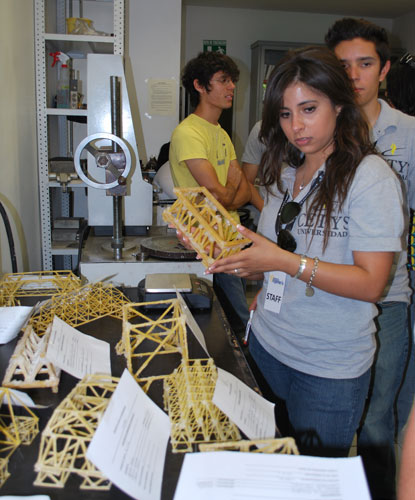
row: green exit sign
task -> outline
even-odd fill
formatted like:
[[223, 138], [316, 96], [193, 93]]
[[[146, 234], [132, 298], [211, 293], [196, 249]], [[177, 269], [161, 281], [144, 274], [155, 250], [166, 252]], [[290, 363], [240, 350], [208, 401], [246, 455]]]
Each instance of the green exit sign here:
[[222, 54], [226, 54], [226, 40], [203, 40], [203, 51], [206, 52], [217, 52]]

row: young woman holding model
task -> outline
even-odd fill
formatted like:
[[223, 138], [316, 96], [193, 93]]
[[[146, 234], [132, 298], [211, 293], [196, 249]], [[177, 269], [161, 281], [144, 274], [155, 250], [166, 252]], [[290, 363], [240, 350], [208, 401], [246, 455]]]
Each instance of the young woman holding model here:
[[368, 127], [357, 105], [350, 81], [340, 62], [327, 48], [308, 47], [287, 53], [274, 70], [267, 87], [260, 136], [266, 147], [259, 169], [267, 194], [256, 234], [240, 225], [240, 232], [252, 240], [252, 245], [238, 254], [218, 261], [208, 269], [208, 273], [224, 272], [244, 277], [264, 278], [263, 287], [257, 299], [249, 345], [250, 352], [275, 394], [286, 402], [292, 432], [302, 453], [329, 456], [346, 456], [363, 411], [375, 349], [375, 304], [387, 284], [394, 253], [402, 249], [401, 235], [403, 230], [402, 198], [398, 177], [375, 152], [370, 140]]

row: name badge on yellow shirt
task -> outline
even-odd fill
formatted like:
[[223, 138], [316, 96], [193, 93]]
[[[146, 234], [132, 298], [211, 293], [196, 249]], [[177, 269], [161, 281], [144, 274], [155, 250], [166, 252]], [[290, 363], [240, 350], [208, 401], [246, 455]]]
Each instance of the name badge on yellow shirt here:
[[264, 309], [274, 312], [278, 314], [280, 311], [283, 298], [285, 284], [286, 278], [286, 273], [279, 271], [274, 272], [270, 273], [265, 298]]

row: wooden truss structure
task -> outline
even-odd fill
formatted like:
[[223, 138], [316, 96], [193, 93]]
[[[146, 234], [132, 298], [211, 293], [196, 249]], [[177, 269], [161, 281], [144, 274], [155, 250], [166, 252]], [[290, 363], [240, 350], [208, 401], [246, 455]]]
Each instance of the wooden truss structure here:
[[237, 223], [230, 214], [213, 196], [204, 186], [195, 188], [175, 188], [174, 191], [177, 196], [177, 201], [172, 205], [164, 210], [163, 215], [164, 220], [178, 229], [188, 238], [191, 245], [200, 256], [205, 267], [209, 267], [216, 260], [235, 254], [251, 242], [237, 231]]
[[18, 299], [22, 297], [35, 296], [49, 296], [68, 292], [77, 289], [81, 287], [81, 280], [70, 271], [41, 271], [37, 272], [11, 273], [4, 275], [0, 283], [0, 306], [12, 306], [18, 304]]
[[95, 283], [88, 284], [76, 290], [63, 294], [57, 295], [52, 297], [43, 304], [36, 315], [32, 317], [29, 323], [33, 328], [37, 335], [41, 336], [44, 335], [48, 326], [52, 322], [55, 315], [71, 326], [75, 327], [105, 316], [110, 316], [118, 319], [122, 319], [122, 306], [130, 302], [125, 295], [111, 284]]
[[[9, 388], [0, 387], [0, 405], [1, 409], [0, 416], [0, 488], [9, 475], [7, 468], [8, 459], [20, 444], [29, 445], [33, 440], [39, 431], [38, 424], [38, 418], [20, 399], [16, 394], [12, 394]], [[18, 400], [20, 409], [18, 412], [27, 414], [16, 416], [13, 407], [13, 399]]]
[[3, 381], [3, 386], [19, 389], [38, 388], [51, 388], [54, 393], [58, 392], [58, 387], [60, 379], [60, 369], [56, 367], [46, 359], [46, 353], [52, 325], [50, 324], [44, 336], [40, 337], [34, 332], [32, 326], [28, 325], [25, 330], [23, 335], [17, 343], [14, 353], [10, 359]]
[[[173, 299], [142, 303], [131, 303], [123, 306], [123, 315], [122, 338], [117, 347], [117, 353], [126, 355], [127, 368], [146, 393], [154, 380], [161, 380], [170, 375], [170, 372], [149, 376], [149, 372], [154, 372], [155, 359], [169, 355], [178, 355], [178, 363], [182, 359], [188, 359], [188, 352], [186, 332], [186, 321], [178, 299]], [[157, 319], [153, 319], [145, 312], [153, 306], [158, 306], [157, 312], [161, 306], [161, 313]]]
[[54, 411], [48, 423], [42, 433], [38, 459], [35, 465], [35, 471], [38, 473], [34, 484], [40, 486], [59, 488], [63, 488], [68, 478], [71, 473], [79, 475], [83, 480], [80, 489], [107, 490], [111, 487], [111, 483], [86, 457], [86, 451], [114, 391], [120, 379], [101, 374], [95, 374], [84, 377]]
[[7, 468], [8, 463], [8, 459], [2, 458], [0, 456], [0, 489], [1, 487], [10, 475], [10, 474], [8, 471], [8, 466]]
[[173, 452], [185, 452], [192, 451], [195, 444], [218, 441], [233, 441], [241, 439], [238, 428], [212, 401], [214, 391], [217, 378], [217, 371], [212, 358], [207, 359], [183, 360], [179, 368], [174, 371], [172, 375], [164, 380], [164, 408], [168, 412], [171, 423], [171, 443]]
[[235, 451], [261, 453], [274, 453], [296, 455], [300, 455], [294, 439], [290, 437], [285, 438], [264, 439], [252, 440], [246, 440], [222, 442], [199, 444], [199, 449], [201, 452], [216, 451]]

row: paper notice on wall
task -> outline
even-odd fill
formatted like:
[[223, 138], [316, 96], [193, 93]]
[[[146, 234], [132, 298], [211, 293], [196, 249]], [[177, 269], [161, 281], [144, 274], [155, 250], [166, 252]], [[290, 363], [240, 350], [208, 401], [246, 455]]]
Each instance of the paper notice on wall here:
[[175, 114], [176, 108], [176, 93], [177, 85], [175, 79], [148, 79], [147, 83], [148, 87], [148, 114], [152, 115], [171, 116]]

